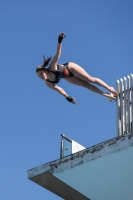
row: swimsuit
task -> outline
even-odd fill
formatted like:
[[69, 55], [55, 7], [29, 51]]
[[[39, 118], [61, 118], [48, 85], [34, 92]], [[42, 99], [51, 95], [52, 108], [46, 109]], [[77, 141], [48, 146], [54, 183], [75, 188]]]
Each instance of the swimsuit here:
[[59, 70], [53, 71], [52, 71], [48, 69], [46, 70], [49, 71], [55, 75], [55, 79], [56, 80], [52, 81], [48, 79], [45, 80], [52, 83], [59, 83], [59, 82], [61, 78], [71, 77], [74, 75], [69, 71], [68, 67], [68, 63], [63, 64], [61, 65], [62, 64], [57, 65], [57, 69]]

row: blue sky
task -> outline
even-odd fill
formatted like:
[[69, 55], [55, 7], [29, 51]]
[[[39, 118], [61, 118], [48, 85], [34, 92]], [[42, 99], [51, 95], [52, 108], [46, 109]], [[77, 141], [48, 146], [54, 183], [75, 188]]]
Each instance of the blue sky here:
[[68, 94], [76, 97], [77, 101], [76, 106], [67, 102], [64, 97], [46, 87], [42, 80], [37, 77], [35, 71], [37, 65], [41, 64], [43, 60], [43, 55], [50, 56], [54, 56], [56, 49], [58, 34], [63, 31], [68, 35], [63, 42], [62, 54], [58, 63], [63, 63], [72, 61], [83, 67], [91, 76], [100, 78], [106, 82], [110, 86], [116, 87], [116, 80], [132, 73], [133, 73], [133, 0], [92, 0], [84, 1], [34, 0], [10, 0], [0, 0], [0, 63], [1, 67], [0, 80], [0, 94], [1, 98], [0, 119], [0, 131], [1, 135], [0, 156], [1, 160], [0, 169], [0, 186], [1, 190], [0, 195], [0, 199], [10, 200], [11, 199], [15, 200], [30, 199], [34, 200], [39, 199], [46, 199], [55, 200], [60, 198], [48, 191], [27, 179], [27, 170], [48, 162], [58, 159], [60, 155], [60, 146], [61, 134], [64, 134], [84, 146], [89, 147], [109, 139], [116, 137], [116, 103], [109, 103], [107, 99], [99, 95], [93, 93], [83, 88], [72, 85], [62, 80], [59, 84]]

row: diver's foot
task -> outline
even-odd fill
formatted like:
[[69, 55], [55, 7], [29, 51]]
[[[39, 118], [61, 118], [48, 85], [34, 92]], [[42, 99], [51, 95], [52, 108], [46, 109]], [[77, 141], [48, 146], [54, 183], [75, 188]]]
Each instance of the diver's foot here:
[[117, 98], [113, 95], [115, 94], [110, 93], [106, 93], [106, 95], [105, 95], [111, 103], [113, 101]]
[[114, 96], [115, 97], [119, 96], [118, 95], [118, 92], [112, 87], [110, 87], [109, 90]]

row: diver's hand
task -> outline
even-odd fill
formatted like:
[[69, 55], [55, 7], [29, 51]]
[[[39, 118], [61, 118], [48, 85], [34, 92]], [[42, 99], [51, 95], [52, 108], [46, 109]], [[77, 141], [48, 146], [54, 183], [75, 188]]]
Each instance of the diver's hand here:
[[64, 39], [66, 36], [67, 35], [63, 32], [62, 32], [58, 35], [60, 36]]
[[62, 43], [62, 41], [66, 36], [67, 35], [63, 32], [59, 34], [58, 39], [58, 43]]
[[76, 104], [76, 98], [72, 97], [73, 99], [71, 103]]
[[74, 104], [76, 104], [76, 98], [69, 96], [65, 98], [70, 102]]

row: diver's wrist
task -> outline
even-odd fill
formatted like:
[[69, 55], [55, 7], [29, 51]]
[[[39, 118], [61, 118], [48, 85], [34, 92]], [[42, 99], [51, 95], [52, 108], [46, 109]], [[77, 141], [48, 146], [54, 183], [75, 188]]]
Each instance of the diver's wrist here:
[[62, 43], [63, 37], [59, 35], [58, 39], [58, 43]]

